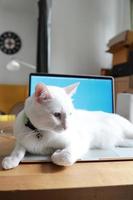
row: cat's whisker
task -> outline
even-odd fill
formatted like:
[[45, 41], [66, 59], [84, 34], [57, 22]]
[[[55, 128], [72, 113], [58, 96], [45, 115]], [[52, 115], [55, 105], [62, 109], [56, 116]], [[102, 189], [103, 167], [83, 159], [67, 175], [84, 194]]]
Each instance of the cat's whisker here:
[[36, 135], [36, 132], [35, 131], [31, 131], [29, 132], [24, 134], [26, 138], [27, 137], [31, 137], [32, 135]]

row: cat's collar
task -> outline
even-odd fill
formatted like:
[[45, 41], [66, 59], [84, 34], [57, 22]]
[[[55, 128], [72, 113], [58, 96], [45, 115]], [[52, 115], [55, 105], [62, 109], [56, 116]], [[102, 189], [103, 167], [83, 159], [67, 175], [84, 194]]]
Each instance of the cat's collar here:
[[32, 124], [30, 120], [24, 112], [24, 125], [33, 131], [36, 132], [36, 136], [38, 139], [42, 138], [42, 134], [41, 134], [39, 129], [38, 129]]

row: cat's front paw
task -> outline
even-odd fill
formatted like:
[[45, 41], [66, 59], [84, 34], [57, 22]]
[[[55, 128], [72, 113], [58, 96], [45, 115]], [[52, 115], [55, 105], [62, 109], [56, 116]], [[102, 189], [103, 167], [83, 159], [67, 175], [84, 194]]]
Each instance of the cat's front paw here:
[[5, 157], [2, 161], [2, 165], [3, 169], [9, 169], [17, 167], [19, 163], [17, 160], [12, 157], [8, 156], [10, 157]]
[[69, 166], [73, 164], [74, 164], [75, 161], [72, 157], [71, 153], [69, 152], [65, 149], [63, 150], [59, 150], [55, 151], [51, 157], [51, 158], [53, 162], [54, 163], [58, 165], [65, 166]]

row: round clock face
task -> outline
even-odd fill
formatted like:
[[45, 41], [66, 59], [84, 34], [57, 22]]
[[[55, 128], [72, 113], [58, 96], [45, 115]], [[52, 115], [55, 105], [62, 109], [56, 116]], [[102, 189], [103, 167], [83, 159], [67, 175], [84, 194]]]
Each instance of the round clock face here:
[[4, 33], [0, 35], [0, 48], [3, 53], [11, 55], [11, 54], [15, 54], [16, 53], [20, 50], [21, 46], [21, 40], [20, 38], [16, 33], [12, 32], [4, 32]]

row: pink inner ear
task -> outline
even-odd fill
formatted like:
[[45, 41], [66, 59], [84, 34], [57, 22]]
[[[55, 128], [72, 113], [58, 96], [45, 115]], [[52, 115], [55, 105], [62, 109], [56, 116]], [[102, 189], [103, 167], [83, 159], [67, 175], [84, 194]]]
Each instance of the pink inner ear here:
[[48, 90], [47, 86], [44, 85], [40, 83], [38, 84], [37, 85], [35, 89], [35, 96], [38, 103], [40, 103], [44, 100], [49, 99], [47, 98], [51, 98], [51, 96]]
[[39, 83], [39, 85], [38, 83], [35, 89], [35, 96], [38, 97], [40, 96], [45, 89], [45, 86], [43, 84]]

